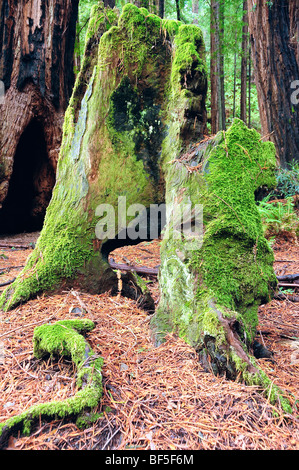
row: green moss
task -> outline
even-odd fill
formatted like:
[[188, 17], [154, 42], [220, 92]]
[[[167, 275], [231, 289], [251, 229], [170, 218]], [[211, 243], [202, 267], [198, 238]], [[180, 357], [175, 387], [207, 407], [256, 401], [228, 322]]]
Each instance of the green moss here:
[[95, 327], [94, 323], [88, 320], [66, 320], [64, 321], [59, 321], [52, 325], [45, 324], [35, 329], [33, 341], [34, 347], [33, 351], [36, 358], [42, 358], [46, 355], [57, 356], [70, 356], [75, 365], [78, 367], [85, 358], [86, 341], [82, 335], [85, 332], [90, 331]]
[[284, 413], [292, 415], [293, 411], [289, 401], [282, 390], [276, 385], [273, 382], [259, 366], [254, 357], [250, 357], [251, 362], [257, 370], [257, 373], [253, 374], [248, 372], [247, 368], [247, 364], [242, 361], [239, 356], [237, 356], [232, 350], [232, 359], [236, 367], [237, 372], [239, 372], [244, 381], [250, 386], [256, 386], [261, 387], [264, 396], [268, 399], [270, 403], [275, 404], [279, 403]]
[[202, 81], [202, 87], [205, 87], [206, 75], [206, 67], [204, 55], [205, 47], [202, 32], [196, 25], [180, 25], [174, 41], [175, 42], [176, 52], [174, 59], [172, 70], [172, 81], [173, 85], [180, 83], [180, 84], [187, 83], [188, 79], [188, 75], [192, 76], [196, 72], [197, 72]]
[[100, 1], [97, 5], [93, 5], [91, 9], [89, 22], [85, 40], [87, 46], [89, 39], [94, 39], [94, 37], [98, 36], [100, 30], [102, 32], [102, 25], [105, 25], [105, 30], [109, 30], [113, 26], [114, 26], [118, 18], [118, 13], [117, 9], [112, 9], [108, 8], [104, 9], [104, 3]]
[[178, 32], [181, 22], [180, 22], [176, 20], [171, 20], [163, 19], [162, 22], [162, 27], [164, 32], [168, 34], [169, 38], [173, 41]]
[[26, 411], [0, 424], [0, 447], [4, 445], [9, 435], [18, 431], [27, 436], [31, 433], [33, 424], [39, 419], [62, 419], [68, 417], [72, 418], [80, 416], [78, 423], [81, 427], [84, 422], [89, 422], [90, 417], [93, 409], [97, 407], [102, 394], [102, 376], [101, 371], [103, 364], [103, 358], [94, 358], [94, 354], [82, 334], [92, 330], [95, 326], [93, 322], [87, 319], [81, 319], [79, 320], [65, 320], [50, 324], [41, 325], [35, 329], [33, 339], [33, 348], [35, 357], [39, 359], [50, 356], [55, 357], [59, 356], [71, 358], [77, 369], [77, 383], [78, 391], [74, 396], [62, 401], [56, 401], [32, 406]]
[[[256, 366], [247, 349], [254, 339], [258, 322], [258, 306], [271, 300], [277, 281], [273, 268], [274, 256], [271, 248], [264, 236], [260, 216], [255, 200], [255, 192], [260, 186], [275, 187], [275, 149], [272, 143], [262, 143], [256, 131], [248, 129], [242, 121], [236, 119], [226, 133], [220, 133], [208, 143], [193, 146], [181, 159], [167, 164], [167, 201], [169, 205], [202, 204], [203, 208], [202, 238], [197, 238], [198, 246], [190, 244], [180, 231], [181, 224], [170, 218], [161, 247], [161, 265], [159, 279], [161, 290], [161, 300], [151, 326], [159, 335], [159, 340], [167, 331], [174, 331], [199, 351], [207, 350], [220, 371], [222, 367], [232, 378], [240, 374], [244, 381], [257, 383], [269, 392], [269, 384], [264, 373]], [[233, 349], [229, 344], [223, 321], [227, 321], [239, 339], [240, 346], [248, 357], [248, 362]], [[200, 166], [200, 171], [189, 172], [186, 166]], [[279, 398], [283, 394], [277, 389], [272, 397]], [[177, 129], [173, 127], [173, 140]], [[189, 157], [193, 149], [193, 159]], [[253, 365], [258, 372], [253, 373]]]
[[204, 267], [202, 271], [204, 282], [213, 292], [219, 303], [228, 308], [238, 311], [246, 317], [246, 310], [249, 306], [247, 325], [251, 324], [254, 331], [256, 321], [257, 309], [258, 304], [270, 300], [271, 291], [276, 285], [276, 278], [273, 269], [274, 256], [269, 244], [263, 235], [262, 223], [254, 197], [255, 191], [262, 185], [270, 188], [275, 187], [275, 150], [272, 144], [262, 144], [258, 133], [253, 130], [248, 130], [241, 121], [235, 121], [224, 137], [210, 154], [208, 165], [208, 173], [204, 176], [210, 196], [205, 202], [205, 240], [199, 256], [195, 253], [193, 264], [197, 264], [200, 258]]

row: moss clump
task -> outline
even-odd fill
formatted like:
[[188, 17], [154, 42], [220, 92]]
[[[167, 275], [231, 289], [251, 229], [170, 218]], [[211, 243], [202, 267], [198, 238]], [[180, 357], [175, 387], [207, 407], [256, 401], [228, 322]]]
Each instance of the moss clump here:
[[176, 52], [172, 69], [172, 81], [173, 85], [179, 83], [187, 89], [193, 89], [196, 85], [197, 91], [199, 88], [198, 80], [201, 83], [200, 88], [203, 89], [206, 87], [206, 75], [205, 52], [205, 47], [202, 33], [200, 29], [194, 25], [180, 25], [174, 40], [176, 49]]
[[75, 396], [63, 401], [56, 401], [33, 406], [19, 415], [9, 419], [5, 422], [0, 424], [0, 448], [5, 445], [9, 436], [17, 431], [21, 431], [24, 435], [29, 435], [32, 429], [33, 424], [39, 419], [48, 419], [79, 418], [78, 424], [82, 425], [85, 419], [88, 422], [92, 410], [97, 407], [102, 394], [102, 376], [101, 371], [103, 364], [103, 359], [95, 356], [82, 334], [92, 330], [96, 326], [93, 322], [87, 319], [71, 320], [58, 321], [53, 324], [47, 324], [37, 327], [34, 332], [33, 343], [34, 353], [35, 357], [40, 359], [48, 356], [55, 357], [59, 356], [70, 357], [77, 369], [77, 383], [78, 391]]

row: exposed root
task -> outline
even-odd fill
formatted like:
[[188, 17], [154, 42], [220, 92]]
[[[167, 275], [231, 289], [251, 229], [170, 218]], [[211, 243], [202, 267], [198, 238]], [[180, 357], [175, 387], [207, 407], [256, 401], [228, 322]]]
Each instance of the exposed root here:
[[65, 400], [45, 403], [33, 406], [19, 415], [11, 418], [5, 422], [0, 424], [0, 448], [4, 448], [10, 435], [20, 430], [21, 434], [30, 435], [33, 424], [38, 420], [47, 420], [67, 418], [77, 418], [77, 425], [82, 426], [91, 417], [88, 413], [97, 406], [102, 394], [102, 376], [101, 371], [103, 363], [103, 358], [95, 355], [82, 334], [93, 329], [95, 325], [92, 321], [85, 319], [78, 320], [66, 320], [58, 321], [52, 325], [50, 324], [45, 324], [36, 328], [34, 334], [33, 340], [34, 354], [36, 358], [43, 358], [47, 356], [55, 356], [60, 355], [64, 357], [70, 357], [77, 369], [77, 386], [79, 390], [76, 395]]

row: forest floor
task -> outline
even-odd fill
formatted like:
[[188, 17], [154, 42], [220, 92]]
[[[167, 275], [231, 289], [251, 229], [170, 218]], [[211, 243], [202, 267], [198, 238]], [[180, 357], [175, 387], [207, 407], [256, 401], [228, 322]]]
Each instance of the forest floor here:
[[[258, 340], [274, 353], [273, 360], [259, 359], [259, 363], [274, 383], [287, 392], [294, 410], [293, 416], [285, 416], [279, 408], [272, 406], [256, 387], [249, 387], [205, 372], [199, 363], [195, 351], [182, 340], [171, 334], [159, 348], [154, 346], [149, 325], [150, 316], [138, 308], [136, 302], [127, 298], [113, 297], [109, 294], [92, 295], [72, 290], [41, 296], [9, 312], [0, 314], [0, 422], [18, 414], [34, 404], [56, 400], [64, 400], [76, 393], [75, 374], [71, 363], [66, 361], [38, 360], [33, 356], [32, 336], [35, 326], [60, 319], [86, 317], [96, 321], [96, 328], [86, 336], [93, 350], [104, 358], [103, 377], [104, 390], [102, 400], [97, 411], [101, 414], [97, 421], [85, 430], [79, 430], [74, 423], [61, 421], [41, 422], [29, 437], [11, 437], [7, 449], [18, 450], [202, 450], [299, 450], [299, 304], [287, 300], [275, 300], [259, 309]], [[23, 250], [18, 247], [35, 241], [38, 233], [0, 239], [0, 244], [9, 244], [16, 247], [0, 247], [0, 284], [12, 279], [25, 263], [31, 249]], [[150, 267], [159, 265], [159, 240], [119, 249], [112, 255], [115, 261]], [[274, 246], [276, 274], [299, 273], [299, 246], [281, 239]], [[147, 277], [148, 285], [154, 298], [158, 303], [159, 293], [156, 277]]]

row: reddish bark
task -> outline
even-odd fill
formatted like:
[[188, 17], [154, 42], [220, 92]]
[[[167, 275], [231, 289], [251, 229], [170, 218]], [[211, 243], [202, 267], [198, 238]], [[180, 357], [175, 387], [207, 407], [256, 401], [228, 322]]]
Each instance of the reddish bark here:
[[[42, 217], [51, 196], [51, 191], [55, 182], [55, 173], [61, 140], [64, 114], [71, 94], [74, 82], [73, 65], [73, 55], [78, 7], [78, 0], [50, 0], [46, 3], [39, 0], [0, 0], [0, 79], [4, 82], [6, 91], [4, 102], [0, 107], [0, 210], [0, 231], [4, 231], [7, 220], [5, 212], [17, 219], [19, 214], [13, 215], [12, 206], [5, 207], [11, 180], [16, 164], [16, 156], [19, 151], [20, 162], [28, 159], [27, 169], [31, 165], [35, 170], [31, 176], [30, 191], [35, 194], [30, 210], [32, 218]], [[24, 170], [26, 176], [26, 165], [23, 161], [18, 169], [20, 173]], [[35, 159], [30, 150], [30, 139], [34, 148]], [[19, 203], [22, 204], [23, 195], [19, 194]], [[38, 161], [38, 154], [44, 156]]]
[[291, 98], [292, 92], [291, 85], [295, 80], [299, 80], [298, 43], [298, 0], [283, 0], [279, 2], [266, 2], [262, 0], [248, 0], [249, 20], [249, 28], [251, 39], [252, 56], [254, 65], [262, 130], [262, 136], [271, 134], [270, 139], [275, 143], [279, 162], [283, 166], [295, 159], [299, 160], [299, 105], [293, 104]]

